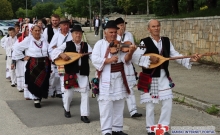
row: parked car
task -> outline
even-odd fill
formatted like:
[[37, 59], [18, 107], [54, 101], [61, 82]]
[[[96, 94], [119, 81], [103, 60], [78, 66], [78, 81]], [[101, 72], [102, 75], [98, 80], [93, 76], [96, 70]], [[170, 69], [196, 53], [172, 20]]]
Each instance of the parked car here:
[[3, 36], [8, 34], [8, 28], [11, 26], [6, 26], [8, 25], [2, 22], [0, 22], [0, 36]]
[[79, 22], [75, 20], [72, 20], [74, 26], [75, 25], [80, 25], [82, 28], [82, 24]]
[[89, 27], [90, 26], [90, 22], [91, 21], [87, 20], [84, 25], [85, 27]]

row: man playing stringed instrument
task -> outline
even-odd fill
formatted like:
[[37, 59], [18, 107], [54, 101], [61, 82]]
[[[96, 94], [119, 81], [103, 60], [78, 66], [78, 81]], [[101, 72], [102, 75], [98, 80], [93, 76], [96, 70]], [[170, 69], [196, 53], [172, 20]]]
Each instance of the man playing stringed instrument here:
[[120, 29], [116, 25], [115, 20], [111, 20], [107, 22], [104, 32], [105, 34], [105, 39], [98, 40], [95, 45], [92, 54], [92, 62], [94, 66], [101, 74], [99, 78], [100, 80], [99, 85], [99, 89], [98, 102], [99, 106], [100, 120], [102, 135], [128, 135], [123, 132], [123, 118], [124, 102], [130, 92], [126, 78], [126, 75], [124, 69], [124, 64], [131, 64], [130, 62], [132, 55], [136, 48], [136, 45], [130, 45], [130, 49], [128, 53], [121, 53], [120, 51], [116, 54], [112, 54], [110, 50], [111, 50], [111, 43], [115, 41], [117, 37], [117, 29]]
[[[137, 85], [136, 75], [133, 64], [128, 64], [130, 65], [124, 65], [125, 72], [127, 72], [126, 76], [131, 93], [126, 100], [129, 112], [131, 117], [141, 117], [142, 115], [143, 114], [137, 113], [136, 101], [135, 96], [133, 91], [133, 87]], [[126, 31], [126, 26], [127, 22], [126, 22], [120, 17], [115, 20], [117, 27], [121, 29], [118, 29], [117, 32], [117, 40], [120, 41], [121, 41], [121, 43], [127, 42], [129, 44], [134, 44], [134, 40], [133, 36], [130, 32]]]
[[[173, 45], [170, 41], [168, 37], [160, 37], [160, 21], [152, 19], [148, 23], [148, 31], [150, 32], [150, 36], [141, 40], [141, 44], [145, 45], [147, 49], [137, 49], [133, 55], [132, 60], [136, 65], [142, 66], [142, 71], [139, 77], [138, 88], [141, 92], [141, 103], [146, 103], [146, 130], [148, 131], [148, 135], [156, 135], [151, 129], [152, 126], [156, 124], [154, 121], [154, 107], [156, 103], [162, 102], [161, 114], [158, 123], [164, 126], [169, 126], [170, 122], [172, 107], [172, 99], [173, 97], [172, 92], [172, 88], [174, 85], [171, 80], [168, 68], [169, 64], [169, 61], [164, 62], [163, 64], [157, 67], [152, 69], [148, 69], [150, 64], [154, 64], [159, 62], [159, 58], [155, 56], [144, 56], [144, 54], [155, 53], [162, 56], [167, 58], [177, 56], [183, 56], [175, 50]], [[191, 68], [193, 62], [198, 60], [201, 56], [195, 54], [190, 58], [180, 59], [176, 61], [184, 66], [189, 69]], [[170, 135], [166, 131], [164, 135]]]
[[[88, 61], [91, 56], [92, 55], [84, 55], [84, 56], [77, 60], [72, 63], [68, 64], [64, 66], [65, 70], [65, 71], [64, 75], [60, 76], [61, 84], [61, 90], [63, 93], [63, 99], [64, 113], [65, 117], [69, 118], [71, 117], [70, 110], [70, 104], [72, 100], [74, 92], [80, 92], [81, 94], [81, 105], [80, 103], [81, 120], [85, 123], [90, 123], [90, 120], [86, 117], [89, 116], [90, 111], [89, 108], [89, 89], [90, 91], [88, 77], [90, 72], [89, 61]], [[53, 61], [59, 57], [60, 57], [64, 60], [67, 61], [71, 59], [68, 55], [63, 52], [67, 52], [84, 53], [92, 52], [92, 47], [91, 49], [90, 45], [85, 42], [82, 41], [82, 36], [83, 32], [81, 26], [77, 25], [74, 25], [71, 31], [72, 35], [72, 40], [64, 43], [53, 50], [51, 57]]]

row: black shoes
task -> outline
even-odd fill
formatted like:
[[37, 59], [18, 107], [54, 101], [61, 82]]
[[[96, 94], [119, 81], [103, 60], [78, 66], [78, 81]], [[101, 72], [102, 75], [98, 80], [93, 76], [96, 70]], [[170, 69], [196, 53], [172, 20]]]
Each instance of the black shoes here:
[[56, 97], [61, 98], [62, 98], [62, 94], [56, 94]]
[[40, 99], [35, 99], [34, 102], [35, 108], [41, 108]]
[[143, 115], [139, 113], [136, 113], [131, 116], [132, 117], [141, 117]]
[[116, 131], [112, 131], [112, 135], [129, 135], [121, 131], [117, 132]]
[[112, 135], [110, 133], [106, 133], [105, 135]]
[[23, 92], [25, 90], [22, 89], [20, 90], [19, 91], [19, 92]]
[[148, 132], [148, 135], [155, 135], [155, 133], [153, 132]]
[[15, 87], [15, 84], [11, 84], [11, 87]]
[[64, 107], [64, 115], [66, 118], [70, 118], [71, 116], [70, 112], [71, 111], [67, 112]]
[[90, 120], [86, 117], [88, 116], [81, 116], [81, 120], [85, 123], [90, 123]]

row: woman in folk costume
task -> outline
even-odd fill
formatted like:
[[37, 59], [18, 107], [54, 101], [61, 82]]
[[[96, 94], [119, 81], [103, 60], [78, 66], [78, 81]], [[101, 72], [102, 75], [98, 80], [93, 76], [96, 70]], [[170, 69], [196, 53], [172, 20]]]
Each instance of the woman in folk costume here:
[[[26, 65], [25, 78], [25, 82], [28, 86], [28, 90], [33, 94], [34, 104], [36, 108], [41, 108], [41, 104], [40, 103], [42, 98], [47, 98], [48, 96], [49, 80], [51, 69], [50, 61], [49, 60], [47, 51], [48, 49], [48, 44], [46, 40], [41, 36], [41, 29], [38, 25], [33, 25], [32, 28], [32, 35], [30, 35], [23, 40], [19, 45], [15, 46], [14, 51], [14, 57], [16, 61], [25, 57], [25, 55], [28, 56], [30, 57]], [[24, 56], [23, 51], [26, 51]]]
[[[169, 126], [170, 122], [172, 107], [172, 99], [173, 97], [172, 92], [172, 88], [174, 85], [171, 80], [168, 68], [169, 66], [169, 61], [164, 62], [163, 64], [153, 69], [149, 69], [149, 64], [155, 64], [159, 62], [159, 58], [154, 56], [144, 56], [144, 54], [153, 53], [169, 58], [169, 57], [182, 56], [180, 53], [175, 50], [173, 45], [170, 41], [168, 37], [160, 37], [160, 21], [152, 19], [148, 23], [148, 31], [150, 32], [150, 36], [141, 40], [141, 44], [147, 47], [143, 49], [138, 48], [133, 55], [132, 60], [134, 63], [142, 67], [142, 72], [140, 73], [138, 85], [138, 89], [142, 91], [141, 94], [141, 103], [146, 103], [146, 130], [148, 131], [148, 135], [155, 135], [154, 131], [151, 130], [151, 127], [158, 124], [162, 124], [162, 126]], [[176, 61], [181, 64], [190, 70], [193, 61], [197, 61], [200, 57], [197, 53], [190, 58], [180, 59]], [[162, 105], [160, 117], [158, 123], [154, 123], [154, 111], [155, 103], [159, 103], [161, 100]], [[167, 132], [165, 132], [164, 135], [171, 135]]]
[[124, 71], [124, 65], [128, 65], [132, 63], [130, 62], [132, 55], [136, 48], [134, 45], [131, 45], [128, 53], [123, 53], [120, 51], [114, 55], [110, 51], [110, 47], [111, 43], [117, 39], [117, 29], [120, 29], [116, 25], [115, 21], [112, 20], [107, 22], [104, 32], [105, 34], [105, 39], [100, 39], [102, 40], [97, 41], [93, 49], [92, 56], [92, 62], [95, 67], [100, 74], [101, 71], [99, 82], [99, 94], [97, 100], [98, 100], [100, 117], [101, 129], [103, 135], [128, 135], [123, 132], [123, 116], [124, 104], [125, 100], [128, 96], [130, 94], [130, 90], [126, 79], [126, 75]]
[[[86, 117], [90, 115], [89, 102], [89, 89], [90, 91], [88, 77], [90, 72], [89, 61], [88, 61], [91, 56], [92, 55], [86, 55], [77, 60], [74, 62], [64, 66], [65, 72], [62, 76], [60, 73], [61, 89], [62, 93], [63, 91], [63, 97], [64, 115], [67, 119], [71, 117], [70, 110], [70, 104], [72, 100], [74, 92], [80, 92], [81, 94], [81, 106], [80, 104], [81, 120], [85, 123], [90, 123], [90, 120]], [[82, 33], [84, 32], [79, 25], [75, 25], [72, 29], [71, 31], [73, 40], [66, 42], [65, 42], [61, 45], [56, 47], [52, 52], [52, 60], [54, 60], [59, 57], [60, 57], [65, 60], [69, 60], [70, 58], [69, 56], [62, 52], [68, 52], [85, 53], [92, 52], [92, 47], [91, 49], [90, 45], [85, 42], [82, 41]]]
[[[32, 95], [28, 89], [26, 88], [28, 87], [25, 83], [25, 79], [24, 75], [25, 77], [26, 65], [27, 61], [29, 58], [30, 57], [26, 56], [23, 58], [16, 61], [14, 57], [14, 53], [12, 53], [12, 59], [16, 62], [15, 66], [16, 64], [16, 68], [15, 72], [16, 70], [17, 82], [17, 88], [20, 90], [24, 89], [24, 97], [27, 101], [28, 100], [32, 99]], [[21, 35], [18, 39], [14, 46], [18, 46], [17, 45], [19, 46], [19, 42], [20, 44], [24, 39], [25, 38], [29, 35], [29, 29], [27, 24], [24, 24], [22, 27], [22, 31]], [[25, 51], [23, 52], [24, 54], [25, 56]], [[16, 47], [12, 47], [14, 48]]]

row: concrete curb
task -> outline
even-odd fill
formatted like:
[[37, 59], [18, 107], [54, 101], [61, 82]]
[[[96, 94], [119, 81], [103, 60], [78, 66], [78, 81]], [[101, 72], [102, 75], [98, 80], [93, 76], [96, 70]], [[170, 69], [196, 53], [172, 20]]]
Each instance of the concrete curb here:
[[87, 42], [87, 39], [84, 32], [83, 35], [83, 41], [86, 42]]
[[[177, 99], [183, 100], [183, 102], [193, 106], [196, 107], [197, 107], [205, 111], [206, 109], [212, 107], [214, 104], [207, 103], [207, 102], [196, 99], [191, 97], [187, 95], [181, 94], [177, 92], [173, 91], [173, 94], [174, 98], [179, 98]], [[220, 107], [218, 106], [215, 107], [220, 110]]]

